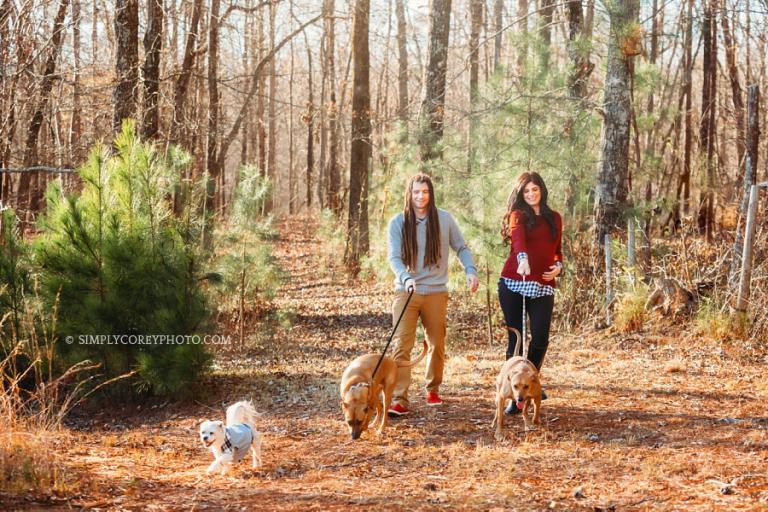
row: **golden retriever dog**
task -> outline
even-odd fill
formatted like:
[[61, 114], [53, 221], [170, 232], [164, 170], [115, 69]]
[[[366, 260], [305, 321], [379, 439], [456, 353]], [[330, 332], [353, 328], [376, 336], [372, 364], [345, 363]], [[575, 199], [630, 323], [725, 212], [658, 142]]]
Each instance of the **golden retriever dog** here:
[[380, 436], [387, 423], [387, 412], [390, 407], [393, 393], [396, 383], [398, 367], [410, 367], [415, 365], [423, 359], [427, 352], [427, 343], [424, 339], [422, 353], [414, 360], [407, 362], [396, 362], [393, 358], [384, 356], [374, 377], [373, 372], [381, 354], [366, 354], [358, 357], [350, 363], [343, 373], [340, 386], [341, 404], [345, 419], [353, 440], [358, 439], [363, 432], [369, 428], [374, 410], [378, 421], [377, 431]]
[[[496, 427], [495, 434], [496, 439], [501, 441], [504, 437], [502, 431], [504, 419], [503, 411], [509, 399], [514, 400], [518, 408], [522, 410], [522, 414], [526, 430], [531, 429], [531, 421], [528, 416], [529, 407], [533, 406], [533, 417], [532, 424], [540, 425], [541, 396], [542, 392], [539, 373], [534, 364], [524, 357], [516, 356], [505, 361], [496, 379], [496, 390], [495, 401], [496, 409], [492, 425]], [[519, 331], [512, 329], [516, 335], [517, 339], [514, 353], [518, 353], [521, 341], [521, 336]]]

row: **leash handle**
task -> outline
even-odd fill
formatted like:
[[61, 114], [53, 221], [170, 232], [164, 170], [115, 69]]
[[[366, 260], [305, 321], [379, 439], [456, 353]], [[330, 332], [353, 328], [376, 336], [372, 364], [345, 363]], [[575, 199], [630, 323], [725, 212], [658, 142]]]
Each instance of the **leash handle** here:
[[371, 381], [376, 373], [389, 347], [395, 333], [411, 299], [415, 291], [415, 283], [414, 288], [410, 291], [407, 299], [402, 309], [398, 319], [383, 351], [372, 374]]
[[[527, 334], [526, 301], [526, 297], [523, 293], [522, 298], [522, 349], [523, 353], [522, 356], [527, 359]], [[524, 284], [526, 281], [526, 276], [522, 274], [523, 282]]]

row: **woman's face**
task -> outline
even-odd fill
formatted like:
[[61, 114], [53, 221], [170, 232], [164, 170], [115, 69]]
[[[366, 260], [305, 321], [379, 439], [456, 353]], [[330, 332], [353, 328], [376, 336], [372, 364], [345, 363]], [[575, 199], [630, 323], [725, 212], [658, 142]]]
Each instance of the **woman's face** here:
[[537, 207], [540, 205], [541, 197], [541, 191], [540, 187], [533, 182], [529, 182], [529, 183], [525, 185], [523, 192], [524, 201], [531, 207]]
[[419, 182], [414, 182], [412, 185], [411, 198], [412, 204], [415, 210], [423, 212], [428, 206], [430, 197], [429, 188], [427, 183]]

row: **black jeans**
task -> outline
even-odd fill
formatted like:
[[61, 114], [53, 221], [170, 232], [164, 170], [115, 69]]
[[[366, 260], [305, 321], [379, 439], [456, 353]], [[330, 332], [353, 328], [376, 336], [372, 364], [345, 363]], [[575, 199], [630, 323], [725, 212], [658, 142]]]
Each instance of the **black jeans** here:
[[[529, 319], [531, 328], [531, 342], [528, 352], [528, 359], [540, 370], [547, 350], [554, 303], [554, 295], [549, 295], [537, 298], [524, 297], [509, 290], [503, 280], [498, 281], [498, 292], [499, 300], [505, 319], [507, 327], [517, 329], [522, 335], [522, 318], [523, 298], [526, 302], [526, 312]], [[515, 333], [507, 329], [509, 338], [506, 354], [507, 359], [515, 356], [514, 352], [516, 341]]]

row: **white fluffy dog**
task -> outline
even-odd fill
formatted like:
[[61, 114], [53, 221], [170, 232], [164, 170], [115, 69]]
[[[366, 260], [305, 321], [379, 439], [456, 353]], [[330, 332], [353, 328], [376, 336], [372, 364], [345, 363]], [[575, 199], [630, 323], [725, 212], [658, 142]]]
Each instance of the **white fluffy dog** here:
[[222, 421], [204, 421], [200, 427], [200, 438], [204, 445], [211, 450], [215, 459], [206, 472], [211, 473], [220, 468], [222, 476], [233, 463], [237, 463], [244, 458], [250, 448], [252, 456], [252, 468], [257, 468], [261, 463], [261, 435], [254, 427], [257, 414], [250, 401], [240, 401], [229, 406], [226, 411], [226, 427]]

